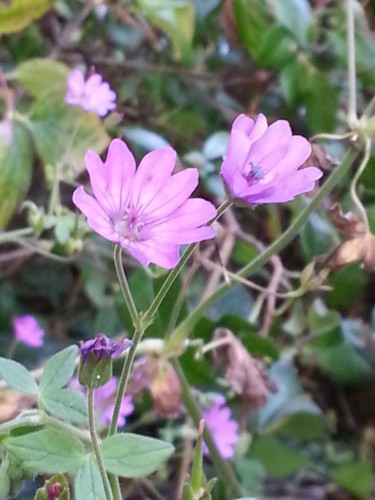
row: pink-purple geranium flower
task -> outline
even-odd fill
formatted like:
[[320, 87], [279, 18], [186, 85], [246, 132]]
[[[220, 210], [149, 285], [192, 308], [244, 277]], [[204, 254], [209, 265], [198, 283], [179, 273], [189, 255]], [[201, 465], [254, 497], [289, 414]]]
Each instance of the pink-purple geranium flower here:
[[94, 354], [94, 355], [98, 361], [106, 357], [111, 359], [118, 357], [122, 352], [130, 347], [133, 343], [130, 339], [125, 339], [120, 343], [112, 340], [103, 334], [99, 334], [94, 338], [83, 342], [80, 348], [81, 357], [83, 362], [85, 363], [90, 353]]
[[25, 315], [21, 316], [14, 317], [12, 323], [14, 331], [15, 336], [18, 341], [23, 343], [31, 347], [41, 347], [43, 344], [44, 331], [37, 322], [35, 318], [31, 315]]
[[85, 161], [89, 174], [94, 196], [88, 195], [82, 186], [76, 189], [73, 195], [74, 204], [86, 215], [88, 223], [92, 229], [105, 238], [124, 247], [128, 252], [144, 266], [153, 263], [168, 269], [173, 268], [180, 259], [179, 246], [212, 238], [215, 234], [214, 229], [204, 225], [216, 215], [216, 210], [210, 202], [199, 198], [188, 199], [198, 184], [198, 169], [190, 168], [172, 175], [176, 159], [176, 152], [170, 147], [161, 148], [148, 153], [142, 160], [137, 170], [134, 157], [124, 142], [115, 138], [110, 145], [107, 158], [104, 164], [96, 153], [90, 150], [86, 153]]
[[104, 82], [101, 75], [96, 73], [89, 76], [87, 80], [85, 80], [84, 76], [79, 70], [75, 69], [70, 72], [67, 79], [67, 91], [65, 95], [65, 102], [70, 105], [82, 107], [85, 111], [94, 113], [100, 116], [103, 116], [116, 107], [116, 95], [107, 82]]
[[315, 181], [323, 175], [321, 170], [316, 167], [299, 168], [309, 157], [311, 153], [311, 145], [304, 137], [293, 135], [289, 124], [286, 120], [279, 120], [268, 126], [266, 117], [261, 113], [255, 121], [243, 114], [236, 118], [233, 124], [227, 149], [221, 169], [221, 173], [231, 197], [252, 205], [266, 203], [286, 202], [294, 199], [298, 195], [314, 189]]
[[[222, 395], [217, 396], [213, 405], [208, 409], [203, 411], [202, 414], [206, 426], [210, 432], [219, 452], [224, 459], [233, 459], [235, 447], [239, 440], [238, 427], [238, 423], [232, 418], [230, 408], [226, 404], [225, 398]], [[206, 455], [210, 454], [209, 453], [207, 446], [203, 443], [203, 453]]]

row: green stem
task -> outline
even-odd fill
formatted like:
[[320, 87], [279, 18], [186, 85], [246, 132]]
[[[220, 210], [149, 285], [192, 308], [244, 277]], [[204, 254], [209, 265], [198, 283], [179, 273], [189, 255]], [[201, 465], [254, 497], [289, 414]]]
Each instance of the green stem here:
[[0, 236], [0, 244], [15, 241], [19, 238], [24, 236], [28, 236], [32, 234], [33, 234], [33, 230], [30, 228], [22, 228], [24, 229], [13, 230], [15, 231], [3, 232]]
[[121, 257], [122, 251], [122, 247], [116, 244], [114, 251], [114, 260], [116, 272], [125, 303], [127, 305], [134, 327], [136, 328], [138, 324], [138, 313], [127, 281], [123, 266]]
[[355, 32], [354, 19], [353, 4], [352, 0], [346, 0], [347, 37], [348, 65], [348, 85], [349, 89], [348, 112], [348, 123], [351, 128], [358, 122], [357, 116], [356, 93], [356, 66], [355, 43]]
[[[353, 162], [359, 156], [359, 151], [350, 150], [346, 155], [342, 162], [332, 173], [309, 204], [304, 209], [285, 232], [259, 255], [237, 273], [239, 276], [248, 277], [254, 273], [259, 269], [274, 255], [279, 252], [296, 237], [312, 212], [317, 208], [326, 195], [327, 196], [338, 183], [350, 168]], [[187, 337], [198, 321], [202, 316], [208, 307], [215, 303], [225, 292], [236, 284], [236, 282], [222, 284], [215, 292], [199, 305], [197, 309], [186, 318], [175, 330], [170, 337], [169, 341], [171, 349], [179, 349], [182, 343]]]
[[[244, 496], [244, 493], [240, 484], [230, 464], [222, 458], [210, 433], [206, 425], [203, 432], [203, 437], [209, 451], [210, 455], [220, 479], [231, 494], [240, 497]], [[188, 382], [184, 374], [180, 364], [177, 358], [171, 358], [171, 361], [181, 384], [184, 403], [186, 408], [196, 427], [198, 428], [200, 420], [202, 419], [201, 413], [198, 405], [192, 393]]]
[[367, 165], [371, 154], [371, 142], [370, 138], [366, 138], [365, 147], [365, 153], [360, 165], [355, 174], [352, 180], [350, 187], [350, 193], [353, 201], [360, 215], [361, 215], [362, 221], [366, 227], [366, 230], [369, 231], [369, 223], [367, 213], [362, 203], [359, 198], [356, 190], [358, 181], [363, 172]]
[[[144, 324], [146, 328], [152, 321], [154, 316], [172, 285], [182, 269], [199, 244], [200, 243], [191, 243], [188, 247], [182, 256], [179, 262], [175, 268], [168, 274], [152, 303], [147, 311], [144, 316]], [[232, 205], [232, 200], [226, 200], [218, 209], [215, 218], [206, 225], [210, 225], [220, 218], [223, 213]]]
[[88, 421], [88, 424], [93, 448], [100, 472], [105, 492], [106, 500], [112, 500], [113, 498], [111, 491], [111, 488], [100, 450], [99, 443], [95, 427], [94, 404], [94, 390], [92, 387], [88, 387], [87, 394]]

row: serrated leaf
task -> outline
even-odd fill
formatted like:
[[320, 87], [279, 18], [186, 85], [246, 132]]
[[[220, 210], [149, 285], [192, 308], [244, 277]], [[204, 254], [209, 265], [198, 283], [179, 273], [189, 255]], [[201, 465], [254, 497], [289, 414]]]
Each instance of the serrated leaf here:
[[44, 392], [40, 395], [39, 402], [47, 412], [60, 418], [60, 419], [74, 423], [82, 423], [87, 421], [87, 410], [84, 396], [81, 394], [68, 389], [54, 389]]
[[47, 12], [52, 7], [52, 0], [12, 0], [10, 4], [0, 8], [0, 33], [12, 33], [20, 31], [27, 26], [34, 20], [39, 18]]
[[32, 59], [22, 63], [17, 67], [15, 71], [11, 76], [21, 84], [27, 91], [31, 95], [38, 98], [47, 96], [52, 94], [63, 99], [67, 86], [67, 78], [70, 70], [66, 65], [60, 62], [49, 59]]
[[110, 437], [101, 442], [100, 446], [105, 466], [107, 471], [120, 476], [129, 477], [139, 477], [147, 475], [158, 469], [163, 463], [174, 451], [174, 447], [169, 443], [156, 439], [129, 433], [121, 433]]
[[11, 144], [7, 146], [0, 141], [0, 229], [4, 228], [13, 214], [18, 204], [25, 194], [29, 186], [32, 172], [32, 162], [33, 156], [31, 136], [23, 125], [15, 122], [12, 126], [13, 128], [13, 136]]
[[75, 500], [103, 500], [105, 497], [105, 493], [100, 474], [99, 468], [93, 457], [89, 457], [81, 468], [77, 472], [74, 484]]
[[52, 474], [57, 473], [75, 472], [82, 464], [85, 458], [85, 450], [80, 440], [71, 434], [58, 429], [46, 429], [14, 438], [8, 438], [3, 441], [4, 449], [20, 463], [23, 468], [32, 470], [37, 473], [48, 473]]
[[50, 392], [55, 389], [59, 389], [65, 386], [72, 378], [76, 363], [76, 359], [78, 354], [78, 346], [72, 345], [51, 357], [46, 364], [40, 380], [40, 390], [42, 394], [48, 392]]
[[11, 387], [20, 392], [28, 394], [38, 394], [38, 386], [35, 381], [31, 374], [24, 366], [17, 362], [4, 358], [0, 358], [0, 375]]

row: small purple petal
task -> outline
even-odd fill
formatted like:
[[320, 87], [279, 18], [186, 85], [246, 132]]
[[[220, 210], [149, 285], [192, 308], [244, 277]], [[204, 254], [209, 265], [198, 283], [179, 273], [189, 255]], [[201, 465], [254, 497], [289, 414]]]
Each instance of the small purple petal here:
[[87, 341], [83, 342], [80, 349], [82, 361], [85, 363], [90, 353], [93, 353], [98, 361], [106, 357], [111, 359], [118, 357], [124, 350], [128, 348], [132, 345], [132, 341], [126, 339], [120, 344], [110, 339], [103, 334], [98, 334], [95, 338]]
[[70, 72], [67, 79], [67, 90], [65, 96], [65, 102], [70, 105], [78, 106], [86, 111], [94, 113], [100, 116], [105, 116], [109, 111], [113, 110], [116, 106], [115, 102], [116, 98], [116, 94], [111, 90], [107, 82], [103, 82], [101, 74], [93, 74], [85, 81], [83, 74], [79, 70], [75, 69]]
[[44, 330], [40, 327], [35, 318], [31, 315], [24, 315], [13, 318], [12, 323], [16, 339], [21, 342], [31, 347], [41, 347], [43, 344]]

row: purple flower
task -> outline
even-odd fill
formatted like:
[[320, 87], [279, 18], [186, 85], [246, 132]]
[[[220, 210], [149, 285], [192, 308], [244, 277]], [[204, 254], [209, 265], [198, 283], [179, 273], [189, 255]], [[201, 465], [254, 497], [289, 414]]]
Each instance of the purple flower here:
[[[110, 424], [113, 414], [115, 404], [114, 403], [116, 392], [116, 378], [112, 377], [107, 384], [95, 390], [95, 406], [101, 420], [105, 424]], [[134, 411], [134, 407], [131, 395], [125, 395], [121, 403], [118, 423], [120, 427], [124, 426], [126, 422], [126, 417], [130, 415]]]
[[104, 334], [99, 334], [93, 339], [91, 339], [82, 343], [80, 350], [83, 363], [85, 363], [90, 353], [93, 353], [98, 361], [106, 357], [112, 359], [118, 356], [126, 349], [132, 345], [132, 341], [128, 339], [123, 340], [121, 344], [110, 339]]
[[[102, 423], [106, 425], [111, 422], [114, 408], [114, 403], [116, 392], [116, 378], [114, 376], [110, 378], [108, 383], [100, 387], [95, 390], [95, 409]], [[133, 400], [131, 395], [126, 395], [123, 399], [121, 403], [118, 423], [121, 427], [125, 425], [126, 421], [126, 417], [133, 413], [134, 409]], [[79, 383], [78, 378], [73, 378], [69, 385], [72, 390], [76, 390], [84, 394], [86, 392], [83, 386]]]
[[309, 167], [298, 170], [311, 154], [311, 145], [304, 137], [293, 135], [289, 123], [284, 120], [279, 120], [268, 126], [266, 117], [261, 113], [255, 121], [243, 114], [236, 118], [232, 126], [230, 138], [226, 153], [221, 169], [221, 173], [232, 198], [241, 200], [251, 205], [255, 204], [285, 202], [292, 200], [298, 195], [310, 191], [315, 186], [315, 181], [323, 175], [317, 167]]
[[12, 323], [16, 339], [21, 342], [31, 347], [41, 347], [43, 344], [44, 330], [40, 327], [35, 318], [31, 315], [24, 315], [13, 318]]
[[85, 161], [89, 174], [94, 197], [87, 194], [82, 186], [76, 189], [73, 195], [73, 202], [86, 216], [91, 228], [105, 238], [124, 247], [136, 259], [144, 266], [153, 263], [168, 269], [173, 268], [179, 261], [179, 246], [212, 238], [215, 234], [214, 228], [203, 226], [217, 214], [213, 204], [200, 198], [188, 199], [198, 184], [198, 169], [190, 168], [172, 175], [176, 159], [176, 153], [171, 147], [161, 148], [147, 154], [136, 169], [134, 157], [124, 142], [115, 138], [111, 143], [105, 163], [92, 151], [86, 152]]
[[[219, 452], [224, 459], [231, 459], [234, 455], [234, 449], [239, 439], [238, 428], [238, 423], [231, 418], [231, 411], [225, 404], [225, 397], [218, 395], [212, 407], [202, 412], [205, 423], [213, 438]], [[203, 443], [203, 453], [206, 455], [210, 454], [209, 453], [207, 446]]]
[[75, 69], [70, 72], [67, 79], [67, 91], [65, 95], [65, 102], [70, 105], [78, 106], [82, 108], [86, 111], [94, 113], [100, 116], [103, 116], [116, 107], [115, 101], [116, 99], [116, 95], [107, 82], [103, 82], [102, 76], [96, 73], [91, 75], [85, 82], [83, 74], [79, 70]]

